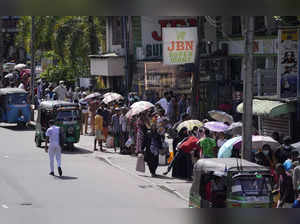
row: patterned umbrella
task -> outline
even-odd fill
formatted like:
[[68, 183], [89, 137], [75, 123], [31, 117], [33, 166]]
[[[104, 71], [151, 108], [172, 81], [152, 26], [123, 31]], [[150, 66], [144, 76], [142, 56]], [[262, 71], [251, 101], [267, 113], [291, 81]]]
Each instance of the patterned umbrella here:
[[210, 116], [210, 117], [217, 121], [222, 122], [229, 122], [227, 123], [232, 124], [233, 122], [233, 117], [225, 112], [217, 110], [213, 110], [208, 112], [208, 113]]
[[106, 105], [107, 104], [111, 102], [124, 99], [123, 96], [117, 93], [107, 93], [103, 95], [104, 98], [103, 101]]
[[195, 126], [198, 127], [203, 127], [203, 123], [198, 120], [187, 120], [189, 121], [185, 121], [179, 124], [177, 128], [178, 133], [182, 128], [186, 127], [189, 131], [192, 131]]
[[204, 126], [204, 127], [213, 132], [225, 132], [228, 128], [229, 126], [225, 124], [222, 122], [206, 122]]

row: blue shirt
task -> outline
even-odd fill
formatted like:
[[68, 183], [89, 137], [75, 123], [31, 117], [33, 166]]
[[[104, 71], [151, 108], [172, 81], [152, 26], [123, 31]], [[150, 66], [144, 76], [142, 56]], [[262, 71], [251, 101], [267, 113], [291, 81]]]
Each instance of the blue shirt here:
[[292, 208], [300, 208], [300, 201], [299, 200], [295, 200], [293, 204]]

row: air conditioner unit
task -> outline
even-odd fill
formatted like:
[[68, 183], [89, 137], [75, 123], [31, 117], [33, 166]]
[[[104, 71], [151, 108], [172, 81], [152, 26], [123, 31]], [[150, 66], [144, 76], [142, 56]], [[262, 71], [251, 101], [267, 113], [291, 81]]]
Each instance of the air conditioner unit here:
[[114, 51], [117, 55], [121, 56], [125, 56], [125, 49], [124, 48], [121, 48], [117, 49]]

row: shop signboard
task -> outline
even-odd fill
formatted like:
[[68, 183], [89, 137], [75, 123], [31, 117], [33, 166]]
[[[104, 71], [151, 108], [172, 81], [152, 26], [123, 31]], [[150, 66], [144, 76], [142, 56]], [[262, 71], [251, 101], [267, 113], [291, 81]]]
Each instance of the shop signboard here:
[[167, 65], [182, 65], [188, 63], [194, 63], [195, 59], [197, 41], [198, 41], [197, 31], [196, 27], [183, 27], [179, 28], [163, 28], [163, 63]]
[[277, 81], [277, 93], [280, 97], [284, 98], [295, 97], [297, 96], [297, 88], [299, 80], [299, 30], [296, 28], [291, 28], [287, 29], [285, 28], [279, 30], [278, 41], [278, 58]]

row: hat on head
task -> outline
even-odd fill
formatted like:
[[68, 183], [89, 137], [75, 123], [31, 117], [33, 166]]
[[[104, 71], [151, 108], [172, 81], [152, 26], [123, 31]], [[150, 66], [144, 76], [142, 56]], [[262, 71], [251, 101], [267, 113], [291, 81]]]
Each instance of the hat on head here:
[[64, 81], [61, 80], [59, 83], [60, 84], [64, 84]]

